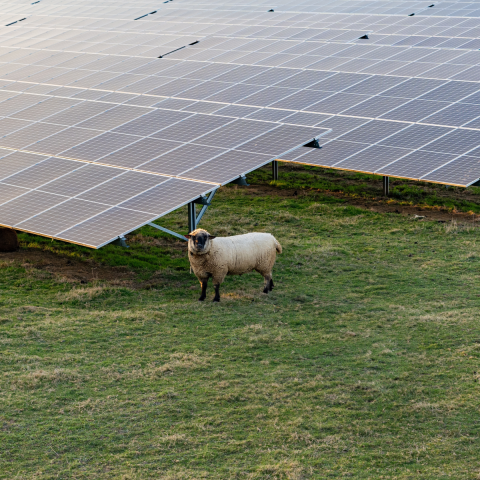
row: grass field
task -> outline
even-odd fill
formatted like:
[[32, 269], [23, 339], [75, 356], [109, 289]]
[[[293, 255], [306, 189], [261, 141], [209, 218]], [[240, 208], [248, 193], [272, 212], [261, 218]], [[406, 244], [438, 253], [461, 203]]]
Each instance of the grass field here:
[[[275, 290], [269, 296], [261, 293], [263, 280], [257, 273], [228, 278], [222, 287], [222, 303], [214, 305], [211, 285], [205, 303], [197, 302], [200, 291], [196, 278], [190, 273], [184, 245], [146, 226], [130, 237], [130, 249], [108, 246], [96, 252], [22, 233], [22, 261], [0, 253], [0, 479], [293, 479], [480, 479], [479, 435], [480, 324], [479, 229], [472, 223], [424, 221], [392, 213], [379, 213], [349, 204], [348, 198], [379, 199], [381, 184], [378, 178], [305, 169], [283, 171], [277, 187], [251, 194], [246, 188], [222, 188], [200, 225], [216, 235], [232, 235], [256, 230], [274, 233], [284, 247], [274, 270]], [[393, 185], [393, 203], [477, 212], [476, 192], [399, 182]], [[83, 283], [50, 271], [39, 261], [27, 258], [37, 252], [69, 258], [73, 264], [125, 268], [132, 274], [127, 280], [94, 280]], [[186, 234], [186, 208], [158, 222], [167, 227]], [[267, 187], [267, 169], [251, 175], [253, 184]]]

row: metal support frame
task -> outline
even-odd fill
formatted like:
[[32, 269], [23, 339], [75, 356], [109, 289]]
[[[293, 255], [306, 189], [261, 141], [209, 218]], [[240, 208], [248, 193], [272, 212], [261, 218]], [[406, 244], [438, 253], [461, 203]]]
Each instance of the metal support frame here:
[[112, 245], [120, 246], [125, 248], [129, 248], [127, 244], [126, 245], [126, 240], [125, 236], [119, 236], [117, 239], [110, 243], [114, 244]]
[[247, 182], [247, 180], [245, 175], [241, 175], [241, 176], [231, 182], [232, 183], [241, 186], [249, 186], [249, 184]]
[[[216, 189], [209, 193], [208, 197], [203, 195], [191, 202], [187, 204], [188, 210], [188, 232], [190, 233], [196, 229], [201, 219], [210, 205], [217, 190]], [[168, 229], [155, 224], [151, 222], [147, 224], [166, 233], [174, 236], [182, 240], [186, 241], [188, 240], [185, 236]], [[197, 216], [196, 209], [196, 204], [203, 205]]]
[[383, 176], [383, 193], [385, 196], [389, 196], [389, 189], [390, 191], [389, 184], [389, 177], [387, 176]]
[[162, 227], [151, 222], [147, 224], [166, 233], [174, 236], [182, 240], [187, 241], [187, 238], [182, 235], [168, 229], [164, 227]]
[[188, 205], [188, 234], [196, 229], [197, 222], [196, 219], [196, 209], [195, 202], [190, 202]]
[[279, 176], [279, 162], [275, 160], [273, 161], [272, 162], [272, 178], [274, 181], [278, 180]]

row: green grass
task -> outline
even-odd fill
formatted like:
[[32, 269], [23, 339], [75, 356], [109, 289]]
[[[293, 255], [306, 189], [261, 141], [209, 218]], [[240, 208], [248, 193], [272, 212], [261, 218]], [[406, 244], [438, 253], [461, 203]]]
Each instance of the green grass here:
[[[314, 190], [318, 192], [318, 198], [328, 201], [331, 197], [328, 193], [335, 192], [342, 193], [346, 196], [369, 199], [382, 197], [382, 176], [328, 169], [280, 163], [280, 179], [275, 182], [270, 182], [271, 172], [270, 167], [260, 169], [250, 174], [249, 179], [252, 183], [268, 183], [283, 188], [305, 190]], [[471, 187], [467, 189], [459, 187], [448, 187], [448, 191], [444, 185], [390, 178], [390, 198], [400, 204], [431, 206], [440, 206], [450, 210], [480, 213], [480, 204], [476, 196], [480, 194], [480, 187]]]
[[[226, 279], [220, 304], [212, 304], [213, 290], [209, 289], [207, 302], [198, 303], [199, 286], [178, 243], [147, 226], [135, 235], [128, 250], [112, 246], [96, 251], [22, 234], [23, 251], [43, 250], [110, 265], [127, 265], [138, 274], [129, 288], [99, 282], [83, 285], [55, 277], [40, 268], [0, 258], [0, 479], [314, 479], [337, 478], [374, 479], [475, 479], [480, 477], [479, 440], [480, 431], [479, 394], [480, 326], [477, 318], [480, 299], [478, 229], [461, 225], [420, 222], [393, 214], [379, 214], [349, 206], [318, 188], [302, 197], [249, 196], [243, 188], [221, 189], [201, 225], [216, 235], [231, 235], [255, 230], [273, 232], [285, 249], [274, 268], [275, 290], [267, 296], [261, 293], [263, 279], [256, 273]], [[158, 223], [186, 233], [186, 213], [182, 208]], [[159, 280], [155, 289], [138, 289], [135, 284], [153, 276]], [[362, 191], [377, 189], [376, 180], [361, 179], [367, 186]], [[283, 176], [289, 183], [300, 182], [293, 171]]]

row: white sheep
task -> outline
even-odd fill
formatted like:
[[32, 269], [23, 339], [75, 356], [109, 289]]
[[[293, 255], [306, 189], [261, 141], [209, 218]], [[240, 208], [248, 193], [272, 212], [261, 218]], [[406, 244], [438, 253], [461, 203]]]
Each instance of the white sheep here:
[[263, 293], [267, 293], [273, 289], [272, 269], [276, 259], [276, 252], [282, 253], [282, 247], [272, 234], [264, 233], [252, 233], [229, 237], [218, 237], [212, 236], [206, 231], [202, 229], [197, 229], [188, 235], [188, 254], [191, 266], [201, 285], [202, 289], [199, 301], [205, 301], [208, 279], [212, 278], [215, 290], [214, 302], [220, 302], [219, 288], [226, 275], [240, 275], [254, 270], [260, 273], [265, 280]]

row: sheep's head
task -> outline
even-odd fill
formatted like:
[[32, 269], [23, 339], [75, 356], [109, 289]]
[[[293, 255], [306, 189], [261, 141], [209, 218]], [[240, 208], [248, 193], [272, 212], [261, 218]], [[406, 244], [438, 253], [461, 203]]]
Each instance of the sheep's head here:
[[197, 229], [184, 237], [189, 238], [188, 243], [188, 248], [189, 252], [193, 254], [200, 255], [208, 253], [210, 249], [211, 245], [210, 241], [216, 237], [211, 235], [205, 230], [201, 229]]

